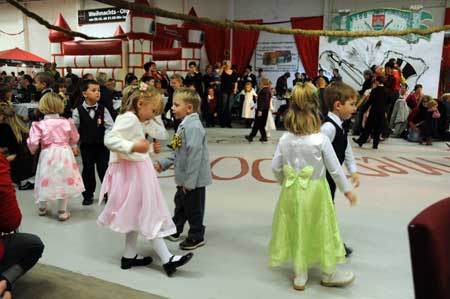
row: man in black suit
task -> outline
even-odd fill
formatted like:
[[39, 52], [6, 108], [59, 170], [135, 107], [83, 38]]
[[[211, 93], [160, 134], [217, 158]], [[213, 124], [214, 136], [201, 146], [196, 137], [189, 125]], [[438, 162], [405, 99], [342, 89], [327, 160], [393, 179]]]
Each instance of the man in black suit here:
[[361, 112], [364, 113], [370, 108], [370, 110], [366, 125], [358, 139], [354, 138], [353, 137], [353, 141], [361, 147], [367, 140], [370, 134], [372, 136], [373, 142], [373, 148], [377, 149], [379, 144], [380, 136], [383, 126], [383, 124], [386, 120], [386, 114], [387, 104], [389, 100], [389, 96], [388, 92], [384, 86], [384, 76], [377, 76], [374, 83], [374, 87], [371, 92], [368, 100], [362, 107]]

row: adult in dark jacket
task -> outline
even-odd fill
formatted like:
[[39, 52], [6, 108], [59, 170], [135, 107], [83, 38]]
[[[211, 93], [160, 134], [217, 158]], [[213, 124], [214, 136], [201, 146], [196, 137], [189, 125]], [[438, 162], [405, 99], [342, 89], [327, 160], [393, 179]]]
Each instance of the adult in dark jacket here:
[[[290, 77], [290, 74], [291, 73], [287, 72], [285, 73], [277, 79], [275, 90], [276, 90], [276, 94], [280, 96], [284, 96], [288, 89], [287, 79]], [[261, 85], [260, 89], [264, 88]]]
[[0, 151], [0, 298], [11, 298], [11, 289], [16, 280], [19, 278], [34, 266], [42, 255], [44, 246], [39, 237], [31, 234], [16, 232], [21, 222], [22, 215], [17, 202], [14, 187], [11, 180], [9, 163], [5, 156]]
[[372, 90], [368, 100], [362, 107], [362, 113], [364, 113], [370, 108], [369, 115], [365, 127], [362, 132], [362, 133], [358, 139], [354, 138], [353, 137], [353, 141], [357, 143], [361, 148], [371, 134], [373, 141], [373, 148], [377, 149], [379, 144], [380, 136], [383, 126], [386, 121], [386, 115], [387, 103], [389, 100], [389, 95], [384, 86], [384, 76], [378, 76], [375, 80], [374, 86], [375, 86]]
[[114, 110], [113, 104], [113, 100], [114, 96], [113, 93], [106, 85], [108, 81], [107, 74], [103, 72], [99, 72], [97, 75], [96, 79], [100, 86], [100, 99], [98, 103], [107, 108], [110, 113], [110, 114], [114, 121], [118, 113]]
[[270, 87], [270, 82], [268, 78], [263, 78], [261, 81], [261, 88], [258, 94], [257, 105], [255, 112], [255, 121], [250, 135], [246, 135], [245, 138], [251, 143], [259, 130], [261, 136], [260, 141], [263, 142], [267, 141], [267, 137], [266, 133], [265, 128], [267, 121], [268, 114], [270, 109], [270, 103], [272, 95]]
[[257, 89], [257, 80], [256, 76], [252, 73], [252, 67], [251, 65], [247, 65], [244, 70], [244, 72], [241, 80], [242, 82], [241, 86], [240, 86], [239, 90], [242, 90], [244, 87], [246, 82], [251, 82], [252, 84], [252, 88]]

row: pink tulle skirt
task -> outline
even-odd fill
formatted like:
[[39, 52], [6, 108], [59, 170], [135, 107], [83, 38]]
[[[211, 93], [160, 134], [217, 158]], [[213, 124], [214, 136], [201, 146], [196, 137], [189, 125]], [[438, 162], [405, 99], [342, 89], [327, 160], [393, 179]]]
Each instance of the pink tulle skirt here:
[[106, 192], [108, 195], [108, 201], [97, 221], [99, 225], [106, 226], [114, 231], [122, 233], [127, 233], [133, 231], [137, 231], [147, 239], [161, 238], [176, 233], [176, 228], [172, 220], [171, 215], [162, 194], [156, 173], [150, 159], [143, 161], [132, 161], [122, 160], [110, 164], [104, 178], [100, 194], [101, 200]]

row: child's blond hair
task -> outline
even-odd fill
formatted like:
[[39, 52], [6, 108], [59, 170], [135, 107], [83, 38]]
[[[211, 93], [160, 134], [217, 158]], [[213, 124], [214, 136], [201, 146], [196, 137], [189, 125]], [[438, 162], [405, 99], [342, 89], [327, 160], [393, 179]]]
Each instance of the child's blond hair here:
[[329, 111], [333, 111], [335, 103], [340, 102], [343, 106], [349, 100], [353, 99], [357, 97], [357, 93], [355, 89], [349, 85], [341, 82], [337, 82], [332, 84], [325, 88], [324, 95], [324, 100], [328, 107]]
[[174, 93], [173, 97], [175, 100], [175, 97], [178, 98], [187, 104], [191, 104], [193, 107], [194, 112], [198, 112], [201, 100], [199, 95], [196, 91], [189, 88], [184, 87], [177, 89]]
[[29, 133], [29, 129], [28, 128], [22, 121], [18, 116], [12, 107], [12, 106], [5, 103], [0, 103], [0, 113], [4, 118], [4, 122], [8, 125], [10, 126], [18, 143], [22, 143], [23, 139], [23, 134], [27, 134]]
[[44, 114], [59, 114], [63, 113], [64, 109], [64, 100], [59, 95], [54, 92], [51, 92], [44, 94], [44, 96], [40, 99], [39, 104], [39, 111], [40, 111]]
[[285, 126], [288, 131], [297, 135], [307, 135], [317, 133], [320, 131], [321, 123], [319, 113], [320, 109], [319, 104], [319, 100], [316, 87], [310, 83], [305, 83], [303, 84], [299, 83], [293, 88], [290, 102], [290, 106], [285, 116], [284, 123]]
[[122, 104], [120, 112], [122, 114], [129, 111], [138, 112], [138, 103], [141, 99], [144, 102], [153, 102], [157, 105], [154, 106], [157, 107], [156, 115], [160, 115], [162, 111], [161, 107], [162, 99], [161, 95], [157, 89], [153, 86], [145, 84], [141, 84], [141, 86], [135, 85], [130, 85], [124, 90], [124, 94], [122, 100]]
[[436, 108], [438, 105], [437, 101], [433, 99], [427, 102], [427, 107], [430, 108]]
[[264, 76], [261, 80], [260, 86], [261, 88], [265, 87], [269, 87], [271, 82], [270, 82], [269, 78], [265, 77]]
[[443, 102], [447, 102], [450, 101], [450, 93], [444, 93], [441, 98], [442, 103]]

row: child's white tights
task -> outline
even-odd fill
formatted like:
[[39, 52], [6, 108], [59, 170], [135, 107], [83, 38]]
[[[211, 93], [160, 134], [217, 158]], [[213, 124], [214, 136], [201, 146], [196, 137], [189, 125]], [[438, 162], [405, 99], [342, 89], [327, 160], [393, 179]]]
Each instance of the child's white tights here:
[[[136, 251], [137, 244], [138, 232], [134, 231], [132, 232], [126, 233], [126, 238], [125, 251], [123, 256], [126, 258], [134, 258], [137, 256], [138, 259], [142, 259], [143, 257], [137, 254], [137, 249]], [[164, 264], [168, 262], [172, 256], [172, 255], [169, 251], [165, 242], [162, 238], [152, 239], [151, 242], [153, 247], [156, 253]], [[174, 256], [173, 261], [178, 261], [182, 256]]]

